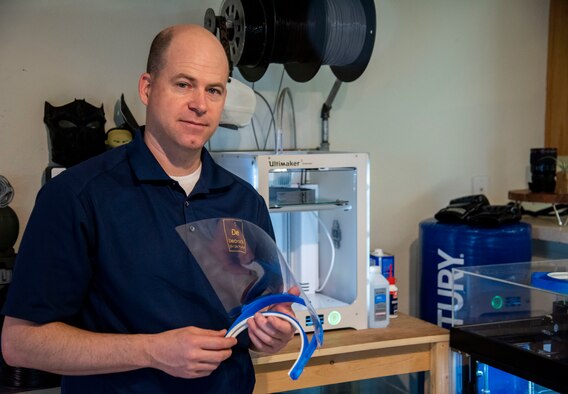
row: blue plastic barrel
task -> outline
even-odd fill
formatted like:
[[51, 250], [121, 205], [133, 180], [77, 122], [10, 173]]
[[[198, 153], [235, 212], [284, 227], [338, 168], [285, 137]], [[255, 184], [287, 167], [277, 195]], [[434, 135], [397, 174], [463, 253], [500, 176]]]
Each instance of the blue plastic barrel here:
[[531, 239], [531, 227], [529, 223], [519, 222], [494, 228], [486, 228], [474, 227], [464, 224], [452, 224], [440, 223], [434, 219], [428, 219], [420, 222], [420, 232], [419, 236], [422, 274], [421, 279], [420, 304], [420, 315], [422, 319], [446, 328], [451, 327], [452, 289], [453, 278], [452, 273], [452, 268], [494, 264], [500, 264], [530, 261], [532, 256]]

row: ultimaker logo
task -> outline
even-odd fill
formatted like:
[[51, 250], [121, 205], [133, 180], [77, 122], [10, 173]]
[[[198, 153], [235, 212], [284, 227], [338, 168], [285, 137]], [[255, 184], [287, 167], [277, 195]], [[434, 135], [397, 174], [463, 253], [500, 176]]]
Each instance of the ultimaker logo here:
[[[462, 293], [464, 289], [463, 284], [456, 284], [455, 282], [463, 277], [463, 271], [455, 274], [452, 273], [452, 268], [464, 265], [464, 259], [462, 254], [459, 258], [455, 258], [438, 248], [438, 256], [444, 260], [438, 264], [437, 287], [437, 294], [440, 301], [448, 301], [446, 302], [437, 302], [437, 325], [441, 326], [444, 324], [452, 325], [452, 302], [454, 298], [454, 312], [460, 311], [463, 306], [463, 297]], [[454, 322], [457, 326], [463, 324], [463, 320], [455, 318]], [[453, 295], [452, 288], [454, 289]]]
[[272, 167], [297, 167], [302, 163], [299, 161], [294, 161], [288, 160], [290, 161], [269, 160], [269, 166]]

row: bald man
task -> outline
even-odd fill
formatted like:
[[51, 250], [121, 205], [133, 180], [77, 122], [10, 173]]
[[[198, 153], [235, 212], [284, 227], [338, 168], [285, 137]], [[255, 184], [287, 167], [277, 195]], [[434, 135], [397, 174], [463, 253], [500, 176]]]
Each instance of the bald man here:
[[[224, 338], [229, 318], [175, 229], [179, 225], [202, 219], [225, 217], [239, 218], [255, 223], [274, 238], [272, 226], [265, 202], [251, 186], [215, 164], [204, 146], [217, 128], [225, 101], [229, 70], [225, 52], [216, 37], [202, 27], [190, 25], [168, 27], [157, 35], [151, 45], [146, 72], [140, 76], [138, 88], [140, 99], [146, 106], [146, 126], [136, 133], [133, 141], [70, 168], [45, 184], [40, 191], [21, 242], [8, 298], [3, 309], [2, 352], [7, 364], [62, 374], [62, 391], [66, 393], [251, 393], [254, 387], [254, 372], [248, 350], [272, 353], [279, 351], [293, 336], [294, 330], [287, 321], [258, 314], [250, 319], [248, 334], [237, 338]], [[278, 305], [274, 309], [293, 315], [290, 305]]]

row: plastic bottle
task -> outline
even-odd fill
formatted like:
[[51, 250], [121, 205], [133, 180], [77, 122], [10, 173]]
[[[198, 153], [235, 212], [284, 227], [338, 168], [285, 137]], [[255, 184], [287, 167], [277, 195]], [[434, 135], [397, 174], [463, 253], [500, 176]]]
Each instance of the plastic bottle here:
[[372, 265], [369, 267], [368, 300], [368, 328], [380, 328], [387, 327], [389, 323], [389, 284], [386, 278], [381, 273], [381, 267], [377, 265]]
[[396, 278], [391, 275], [387, 278], [389, 285], [389, 318], [396, 318], [398, 315], [398, 288], [396, 285]]

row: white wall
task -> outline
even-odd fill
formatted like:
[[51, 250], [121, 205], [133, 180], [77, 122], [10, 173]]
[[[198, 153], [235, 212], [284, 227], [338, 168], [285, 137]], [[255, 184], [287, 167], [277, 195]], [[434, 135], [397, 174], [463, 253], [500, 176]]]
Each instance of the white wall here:
[[[471, 193], [471, 177], [481, 175], [489, 177], [488, 197], [493, 204], [507, 203], [507, 190], [525, 188], [529, 149], [543, 144], [548, 16], [548, 0], [377, 0], [377, 36], [373, 56], [365, 73], [356, 81], [343, 85], [333, 105], [330, 122], [331, 150], [367, 151], [371, 156], [371, 245], [396, 254], [401, 311], [412, 311], [416, 292], [409, 267], [411, 252], [417, 238], [419, 221], [431, 216], [453, 198]], [[8, 178], [15, 189], [15, 199], [10, 205], [18, 214], [23, 228], [26, 223], [48, 159], [47, 135], [43, 120], [44, 100], [58, 106], [80, 97], [95, 105], [104, 104], [107, 117], [107, 129], [113, 126], [114, 105], [122, 92], [135, 116], [143, 123], [143, 107], [138, 100], [136, 90], [138, 76], [144, 69], [148, 46], [155, 33], [167, 25], [183, 22], [202, 23], [206, 8], [218, 9], [222, 1], [80, 0], [1, 0], [0, 8], [0, 173]], [[335, 79], [328, 67], [324, 67], [309, 83], [297, 84], [285, 75], [283, 85], [292, 88], [301, 148], [314, 148], [320, 143], [320, 109]], [[252, 133], [250, 127], [239, 133], [220, 130], [212, 142], [213, 149], [254, 148]], [[271, 65], [265, 77], [255, 85], [273, 104], [282, 69], [281, 65]], [[259, 100], [257, 120], [266, 133], [268, 122], [267, 112]]]

